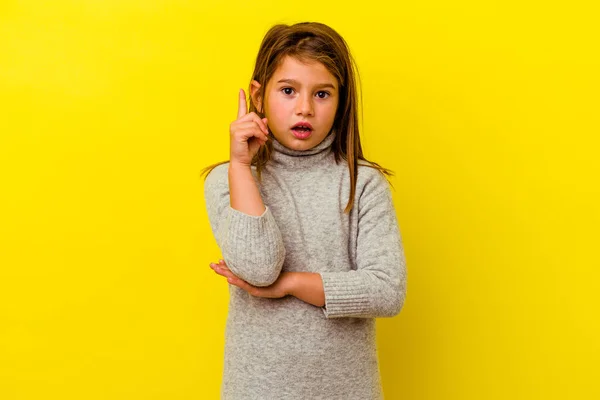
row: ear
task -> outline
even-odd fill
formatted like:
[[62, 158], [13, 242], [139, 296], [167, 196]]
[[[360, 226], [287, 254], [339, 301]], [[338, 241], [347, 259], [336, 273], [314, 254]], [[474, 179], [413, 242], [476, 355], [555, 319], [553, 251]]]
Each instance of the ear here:
[[262, 100], [259, 96], [259, 89], [261, 85], [258, 81], [254, 80], [252, 80], [249, 89], [250, 96], [253, 103], [253, 104], [258, 111], [262, 113]]

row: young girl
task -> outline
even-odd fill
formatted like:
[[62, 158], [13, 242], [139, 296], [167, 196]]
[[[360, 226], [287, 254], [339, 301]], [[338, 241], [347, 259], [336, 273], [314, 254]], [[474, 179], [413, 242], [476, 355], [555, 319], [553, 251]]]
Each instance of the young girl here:
[[212, 231], [223, 255], [223, 260], [210, 266], [231, 284], [221, 398], [238, 400], [247, 399], [383, 399], [376, 346], [375, 317], [395, 317], [403, 306], [406, 289], [405, 257], [388, 181], [390, 171], [363, 157], [359, 134], [354, 63], [344, 39], [330, 27], [319, 23], [299, 23], [291, 26], [277, 24], [268, 31], [261, 44], [250, 86], [250, 113], [247, 109], [245, 93], [240, 90], [237, 120], [230, 124], [230, 160], [205, 168], [205, 199]]

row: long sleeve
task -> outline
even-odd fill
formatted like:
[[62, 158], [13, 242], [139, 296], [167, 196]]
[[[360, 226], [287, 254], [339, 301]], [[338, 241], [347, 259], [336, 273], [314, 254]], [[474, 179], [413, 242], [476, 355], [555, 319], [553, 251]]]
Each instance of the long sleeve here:
[[255, 286], [268, 286], [276, 281], [281, 271], [285, 257], [285, 249], [279, 228], [268, 206], [262, 216], [255, 216], [249, 215], [232, 208], [230, 204], [228, 176], [228, 164], [223, 164], [213, 169], [206, 179], [204, 185], [204, 193], [207, 211], [212, 231], [223, 257], [229, 268], [236, 276]]
[[337, 272], [321, 272], [325, 296], [325, 305], [322, 309], [327, 318], [344, 317], [391, 317], [397, 315], [403, 307], [406, 291], [406, 266], [403, 246], [389, 185], [383, 176], [377, 171], [369, 186], [367, 184], [358, 202], [358, 230], [356, 246], [356, 270]]

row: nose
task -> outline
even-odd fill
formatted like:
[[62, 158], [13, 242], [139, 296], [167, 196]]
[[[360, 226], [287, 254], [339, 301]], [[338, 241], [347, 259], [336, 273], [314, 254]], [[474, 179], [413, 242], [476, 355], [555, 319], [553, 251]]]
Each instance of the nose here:
[[298, 100], [296, 106], [296, 114], [301, 115], [312, 115], [314, 114], [312, 98], [309, 93], [298, 97]]

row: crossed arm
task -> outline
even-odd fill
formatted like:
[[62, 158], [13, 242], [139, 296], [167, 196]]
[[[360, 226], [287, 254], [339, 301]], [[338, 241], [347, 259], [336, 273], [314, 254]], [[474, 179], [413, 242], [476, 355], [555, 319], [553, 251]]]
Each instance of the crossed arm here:
[[[325, 302], [323, 283], [321, 277], [318, 273], [300, 272], [280, 272], [275, 281], [268, 285], [272, 279], [259, 279], [252, 277], [255, 285], [234, 274], [224, 260], [220, 260], [219, 264], [210, 263], [211, 268], [218, 274], [226, 278], [228, 282], [245, 290], [252, 295], [259, 297], [280, 298], [289, 295], [294, 296], [310, 304], [317, 306], [324, 306]], [[228, 170], [229, 206], [233, 209], [256, 218], [265, 214], [266, 209], [256, 185], [249, 167], [230, 163]]]
[[[236, 200], [230, 198], [230, 190], [239, 183], [234, 166], [227, 175], [227, 169], [216, 170], [217, 174], [209, 175], [205, 191], [210, 222], [225, 261], [210, 265], [216, 273], [226, 278], [230, 283], [257, 297], [279, 298], [291, 295], [305, 302], [321, 308], [327, 317], [390, 317], [399, 313], [403, 305], [406, 291], [406, 268], [403, 248], [390, 192], [384, 179], [373, 175], [370, 190], [364, 190], [358, 206], [358, 231], [356, 255], [357, 269], [345, 271], [301, 272], [284, 271], [282, 267], [286, 256], [281, 233], [269, 208], [265, 206], [259, 194], [253, 198], [261, 201], [241, 202], [239, 208], [253, 204], [253, 210], [247, 209], [238, 210]], [[254, 183], [252, 176], [247, 170], [243, 170], [241, 181], [251, 187]]]
[[233, 274], [224, 261], [220, 260], [219, 264], [211, 263], [210, 266], [217, 274], [226, 278], [229, 283], [244, 290], [255, 297], [274, 298], [281, 298], [290, 295], [315, 306], [320, 307], [325, 306], [325, 298], [323, 284], [320, 274], [309, 272], [282, 272], [277, 280], [272, 285], [264, 287], [260, 287], [252, 285]]

